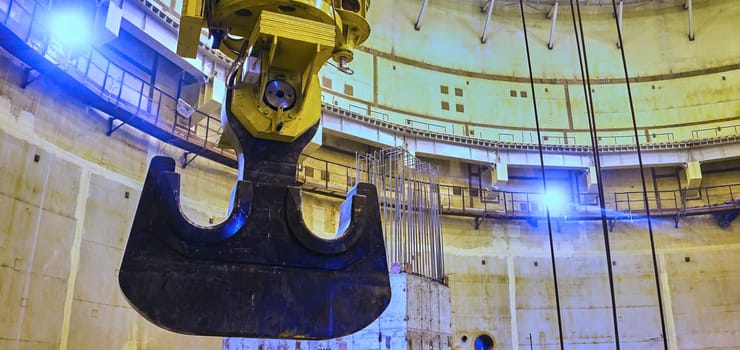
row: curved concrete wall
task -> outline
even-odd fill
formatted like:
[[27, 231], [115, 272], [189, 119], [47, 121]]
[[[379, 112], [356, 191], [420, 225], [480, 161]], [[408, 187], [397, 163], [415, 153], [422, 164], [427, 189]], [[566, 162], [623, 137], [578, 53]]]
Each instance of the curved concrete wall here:
[[[431, 2], [420, 31], [413, 28], [420, 1], [400, 2], [382, 0], [374, 3], [368, 17], [373, 26], [373, 35], [357, 53], [352, 64], [355, 74], [350, 77], [327, 66], [322, 71], [325, 100], [355, 112], [426, 130], [500, 141], [536, 143], [534, 116], [519, 14], [508, 7], [495, 9], [488, 43], [482, 45], [476, 35], [484, 16], [472, 7]], [[694, 15], [697, 38], [692, 42], [687, 39], [687, 14], [682, 8], [662, 7], [659, 11], [627, 6], [624, 17], [624, 38], [636, 116], [641, 142], [665, 142], [740, 133], [740, 67], [740, 46], [726, 40], [739, 30], [740, 3], [731, 1], [695, 2]], [[548, 137], [545, 143], [590, 144], [584, 88], [582, 84], [568, 6], [561, 6], [554, 50], [545, 48], [550, 23], [542, 13], [528, 12], [539, 123]], [[616, 46], [616, 35], [611, 15], [598, 12], [584, 16], [596, 124], [602, 144], [634, 143], [631, 116], [620, 53]]]
[[[75, 99], [42, 77], [25, 90], [18, 88], [22, 73], [21, 67], [3, 55], [0, 78], [0, 292], [0, 348], [73, 349], [220, 349], [221, 339], [179, 336], [156, 328], [133, 312], [117, 289], [116, 272], [131, 223], [148, 158], [156, 154], [167, 154], [180, 159], [182, 152], [125, 127], [106, 137], [107, 121], [86, 111]], [[554, 314], [554, 299], [545, 226], [516, 221], [488, 221], [475, 231], [472, 218], [444, 217], [442, 221], [451, 291], [453, 348], [470, 349], [477, 334], [491, 334], [497, 348], [526, 349], [531, 333], [536, 348], [556, 348], [557, 335]], [[735, 263], [740, 259], [740, 227], [736, 221], [729, 229], [717, 229], [710, 217], [683, 218], [678, 229], [671, 222], [655, 221], [655, 232], [670, 339], [677, 349], [738, 348], [740, 300], [734, 289], [740, 282]], [[612, 348], [608, 294], [600, 224], [569, 221], [555, 235], [555, 248], [567, 348], [592, 349]], [[644, 221], [618, 222], [611, 236], [621, 340], [631, 349], [659, 348], [655, 291]], [[232, 170], [198, 159], [182, 171], [184, 203], [189, 214], [202, 222], [223, 215], [235, 175]], [[337, 227], [331, 216], [338, 202], [318, 196], [307, 196], [305, 214], [316, 231], [329, 234]], [[461, 163], [445, 162], [444, 175], [451, 182], [462, 183], [466, 175]], [[616, 190], [634, 185], [635, 172], [624, 170], [610, 180]], [[715, 184], [737, 181], [736, 172], [726, 176], [706, 177]], [[321, 155], [345, 162], [348, 157], [325, 150]], [[461, 343], [462, 336], [467, 334], [469, 342]]]
[[[131, 309], [118, 288], [117, 273], [132, 221], [149, 158], [158, 153], [180, 158], [183, 152], [129, 128], [122, 128], [110, 137], [105, 136], [108, 122], [90, 111], [43, 76], [25, 90], [18, 86], [23, 77], [20, 66], [3, 54], [0, 59], [0, 316], [0, 349], [219, 349], [220, 338], [186, 337], [162, 330], [150, 324]], [[183, 205], [190, 216], [201, 222], [207, 222], [209, 216], [222, 216], [235, 175], [233, 171], [209, 162], [207, 166], [195, 160], [187, 171], [183, 171]]]
[[[364, 46], [383, 53], [449, 70], [513, 77], [528, 78], [528, 74], [521, 20], [518, 5], [505, 6], [499, 2], [493, 12], [487, 43], [482, 45], [479, 40], [486, 14], [478, 11], [476, 1], [430, 1], [421, 30], [416, 31], [414, 27], [422, 0], [408, 1], [378, 0], [373, 2], [367, 17], [373, 27], [373, 33]], [[739, 28], [736, 19], [740, 12], [740, 5], [731, 0], [706, 1], [693, 1], [694, 26], [697, 38], [693, 41], [688, 41], [688, 15], [679, 2], [674, 6], [665, 6], [652, 10], [650, 4], [625, 5], [623, 24], [624, 44], [631, 75], [637, 77], [683, 72], [737, 64], [740, 47], [728, 41]], [[538, 5], [527, 7], [526, 16], [535, 77], [545, 79], [581, 79], [568, 1], [560, 1], [554, 50], [547, 49], [551, 20], [544, 17], [550, 6]], [[624, 77], [619, 51], [616, 46], [617, 36], [615, 21], [610, 12], [611, 7], [591, 7], [582, 5], [584, 29], [592, 77], [607, 79]]]
[[[559, 349], [555, 295], [546, 226], [533, 227], [525, 222], [489, 222], [476, 231], [469, 220], [446, 218], [444, 231], [447, 272], [450, 276], [453, 340], [453, 349], [474, 349], [470, 341], [465, 343], [460, 340], [464, 335], [472, 340], [479, 334], [489, 333], [495, 338], [497, 349], [530, 349], [530, 333], [534, 349]], [[654, 220], [659, 273], [670, 349], [733, 349], [739, 346], [737, 339], [740, 327], [737, 321], [739, 298], [733, 287], [740, 279], [733, 262], [740, 257], [736, 225], [731, 231], [719, 229], [710, 217], [696, 217], [683, 220], [679, 228], [674, 228], [672, 220]], [[609, 287], [601, 228], [598, 222], [568, 222], [554, 232], [555, 253], [564, 341], [567, 349], [614, 349], [614, 336]], [[660, 317], [646, 225], [644, 219], [630, 223], [619, 222], [610, 236], [618, 321], [621, 347], [627, 349], [662, 349]]]
[[[133, 312], [117, 290], [116, 273], [149, 157], [165, 153], [180, 159], [182, 152], [125, 127], [106, 138], [107, 122], [87, 110], [43, 77], [24, 90], [17, 87], [23, 71], [19, 64], [3, 56], [0, 68], [0, 260], [0, 348], [69, 349], [154, 349], [221, 348], [221, 339], [179, 336], [156, 328]], [[490, 334], [498, 348], [527, 349], [531, 333], [535, 347], [556, 348], [557, 336], [546, 226], [517, 221], [487, 221], [476, 231], [471, 218], [444, 217], [442, 221], [452, 302], [453, 348], [470, 349], [477, 334]], [[738, 348], [740, 300], [734, 290], [740, 280], [735, 264], [740, 258], [740, 239], [737, 222], [728, 229], [718, 229], [710, 217], [684, 218], [676, 229], [671, 221], [654, 221], [669, 340], [675, 349]], [[459, 118], [480, 101], [493, 100], [506, 108], [481, 110], [501, 117], [495, 121], [513, 130], [530, 127], [525, 120], [508, 117], [526, 115], [526, 82], [503, 80], [467, 73], [463, 76], [378, 52], [358, 53], [356, 80], [324, 71], [334, 90], [346, 104], [366, 104], [390, 118], [418, 118], [417, 122], [453, 124], [461, 118], [473, 129], [488, 125], [488, 119], [474, 115]], [[565, 335], [568, 348], [594, 349], [613, 348], [601, 226], [592, 222], [567, 222], [555, 232], [555, 248]], [[618, 222], [611, 238], [621, 339], [625, 348], [658, 348], [659, 331], [654, 283], [644, 221]], [[737, 114], [737, 70], [676, 79], [638, 82], [644, 104], [650, 103], [649, 90], [663, 91], [671, 98], [655, 97], [649, 113], [666, 109], [665, 119], [651, 119], [648, 125], [676, 129], [675, 111], [687, 110], [686, 115], [702, 114], [690, 124], [704, 127], [732, 121]], [[202, 222], [223, 216], [235, 174], [232, 170], [197, 159], [182, 172], [184, 204], [190, 216]], [[562, 97], [544, 98], [551, 129], [563, 130], [562, 109], [576, 111], [578, 88], [557, 81], [539, 85], [539, 97], [561, 88]], [[335, 229], [336, 200], [306, 195], [305, 219], [319, 234], [330, 235]], [[603, 124], [620, 130], [625, 106], [608, 97], [597, 104], [606, 115]], [[634, 171], [612, 174], [610, 190], [624, 190], [638, 181]], [[461, 163], [450, 161], [446, 170], [448, 181], [467, 185]], [[420, 109], [419, 104], [440, 104], [446, 97], [452, 109], [449, 115]], [[619, 85], [602, 81], [594, 94], [619, 95]], [[737, 174], [705, 178], [715, 184], [737, 182]], [[582, 128], [584, 121], [573, 112], [572, 129]], [[458, 100], [464, 105], [463, 112], [453, 112]], [[520, 100], [505, 102], [514, 90]], [[733, 13], [729, 2], [720, 2], [725, 10]], [[702, 91], [693, 99], [683, 100], [693, 92]], [[441, 90], [442, 84], [449, 87], [445, 98]], [[345, 158], [328, 151], [326, 157]]]

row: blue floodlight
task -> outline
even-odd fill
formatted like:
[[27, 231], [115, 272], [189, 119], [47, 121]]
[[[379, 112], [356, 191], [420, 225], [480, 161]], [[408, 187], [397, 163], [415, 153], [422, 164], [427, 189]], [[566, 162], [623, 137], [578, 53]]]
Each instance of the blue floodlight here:
[[565, 212], [569, 205], [567, 196], [561, 191], [557, 189], [549, 188], [547, 192], [543, 194], [542, 201], [544, 206], [549, 209], [551, 214], [556, 215]]
[[50, 20], [50, 29], [52, 37], [62, 45], [66, 49], [76, 49], [81, 47], [90, 43], [92, 24], [88, 14], [82, 8], [68, 7], [52, 12]]

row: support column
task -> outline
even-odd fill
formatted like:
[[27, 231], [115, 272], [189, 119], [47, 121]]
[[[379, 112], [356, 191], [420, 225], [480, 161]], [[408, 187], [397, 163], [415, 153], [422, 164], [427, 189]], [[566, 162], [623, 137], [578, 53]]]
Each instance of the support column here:
[[495, 185], [498, 184], [507, 184], [509, 179], [508, 174], [508, 167], [507, 163], [497, 163], [493, 165], [494, 169], [491, 173], [491, 183]]
[[591, 165], [586, 171], [586, 177], [587, 183], [586, 181], [587, 191], [588, 193], [592, 193], [597, 192], [598, 188], [598, 180], [595, 167]]
[[509, 305], [511, 328], [511, 341], [513, 350], [519, 350], [518, 322], [517, 319], [516, 282], [516, 278], [514, 266], [514, 259], [510, 252], [507, 258], [507, 272], [509, 292]]
[[664, 254], [659, 254], [658, 257], [660, 273], [659, 271], [662, 298], [664, 305], [663, 309], [665, 314], [664, 317], [665, 317], [668, 346], [669, 350], [677, 350], [677, 340], [674, 316], [672, 309], [672, 297], [670, 287], [669, 278], [666, 266], [665, 258]]
[[692, 161], [684, 164], [684, 171], [685, 177], [683, 183], [685, 183], [685, 189], [690, 189], [697, 188], [701, 185], [702, 177], [701, 167], [700, 162], [696, 161]]
[[62, 326], [60, 344], [59, 350], [66, 350], [68, 346], [71, 318], [73, 301], [77, 275], [79, 269], [79, 265], [81, 249], [81, 244], [84, 228], [85, 217], [87, 200], [89, 195], [90, 181], [90, 172], [87, 168], [82, 168], [80, 174], [80, 180], [74, 216], [76, 223], [73, 241], [70, 256], [70, 267], [64, 304]]

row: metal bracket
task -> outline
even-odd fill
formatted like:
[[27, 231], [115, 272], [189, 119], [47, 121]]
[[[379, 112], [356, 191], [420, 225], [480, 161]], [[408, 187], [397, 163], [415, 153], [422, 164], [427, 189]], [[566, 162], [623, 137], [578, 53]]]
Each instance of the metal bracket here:
[[[199, 156], [200, 156], [202, 152], [197, 153], [185, 152], [184, 151], [183, 158], [183, 163], [181, 167], [184, 169], [194, 160]], [[193, 156], [191, 158], [187, 157], [191, 154], [193, 154]]]
[[485, 220], [486, 218], [484, 214], [483, 216], [477, 217], [474, 218], [475, 222], [475, 229], [478, 230], [480, 226]]
[[[23, 78], [22, 76], [23, 81], [20, 84], [20, 88], [24, 89], [38, 79], [41, 75], [40, 73], [29, 67], [25, 67], [23, 70]], [[35, 72], [35, 74], [32, 73]]]
[[106, 133], [107, 136], [110, 136], [121, 127], [127, 123], [123, 121], [121, 121], [119, 125], [114, 125], [114, 120], [115, 122], [116, 118], [108, 118], [108, 130]]
[[731, 206], [732, 209], [715, 213], [713, 215], [715, 218], [717, 223], [720, 228], [728, 228], [733, 221], [740, 215], [740, 198], [735, 198], [737, 199], [730, 200], [723, 203], [725, 205]]

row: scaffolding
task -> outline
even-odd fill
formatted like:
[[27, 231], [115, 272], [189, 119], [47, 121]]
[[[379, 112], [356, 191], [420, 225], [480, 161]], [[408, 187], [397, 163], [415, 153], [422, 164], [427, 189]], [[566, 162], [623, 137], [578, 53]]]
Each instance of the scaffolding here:
[[419, 274], [443, 282], [444, 276], [443, 245], [440, 221], [440, 199], [436, 167], [415, 157], [408, 151], [400, 147], [376, 151], [369, 154], [356, 154], [356, 182], [369, 182], [377, 187], [389, 266], [394, 271]]

